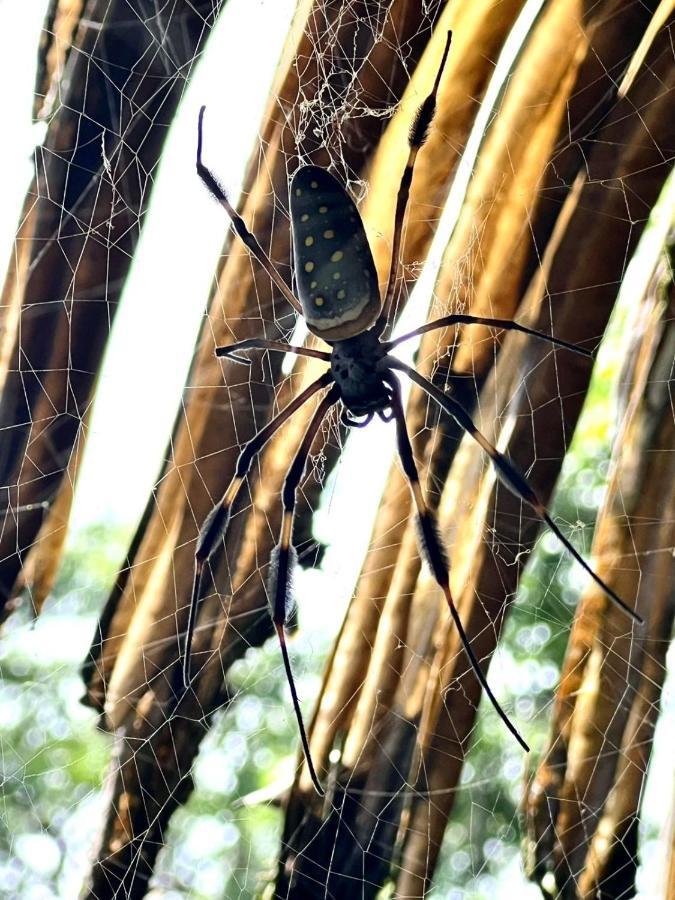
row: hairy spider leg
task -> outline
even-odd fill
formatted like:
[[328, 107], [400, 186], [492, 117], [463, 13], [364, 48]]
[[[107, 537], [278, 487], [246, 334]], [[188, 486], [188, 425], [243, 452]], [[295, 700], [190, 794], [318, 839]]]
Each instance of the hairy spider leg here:
[[272, 261], [265, 252], [256, 238], [249, 230], [244, 221], [231, 204], [224, 190], [212, 172], [202, 163], [203, 127], [203, 120], [206, 106], [202, 106], [199, 113], [198, 124], [198, 138], [196, 168], [199, 176], [216, 201], [222, 205], [228, 214], [236, 233], [251, 253], [259, 262], [295, 310], [302, 314], [302, 307], [299, 301], [288, 287]]
[[643, 618], [619, 597], [600, 577], [573, 546], [551, 518], [546, 508], [536, 495], [525, 478], [511, 462], [491, 444], [477, 428], [468, 413], [455, 399], [444, 393], [418, 372], [404, 363], [392, 357], [386, 357], [386, 367], [402, 371], [438, 404], [446, 412], [454, 418], [461, 428], [473, 437], [492, 461], [498, 478], [508, 489], [532, 508], [540, 519], [546, 523], [571, 555], [606, 595], [612, 601], [638, 624], [643, 624]]
[[420, 149], [427, 139], [430, 126], [436, 111], [436, 99], [441, 77], [449, 52], [453, 32], [448, 31], [445, 47], [432, 90], [420, 106], [413, 121], [409, 134], [409, 154], [402, 176], [397, 197], [392, 244], [392, 250], [388, 280], [380, 314], [374, 327], [378, 335], [382, 334], [389, 318], [396, 290], [399, 257], [401, 246], [404, 221], [416, 159]]
[[188, 687], [190, 682], [190, 673], [191, 651], [200, 597], [200, 591], [204, 565], [224, 536], [230, 520], [231, 510], [256, 455], [280, 427], [317, 392], [332, 383], [333, 378], [329, 370], [311, 384], [263, 427], [244, 447], [239, 455], [234, 476], [219, 502], [214, 505], [201, 527], [196, 547], [193, 585], [183, 652], [182, 672], [184, 689]]
[[497, 700], [490, 687], [465, 631], [453, 599], [449, 582], [449, 563], [443, 542], [439, 534], [434, 514], [427, 506], [421, 486], [411, 444], [407, 430], [405, 416], [400, 395], [400, 385], [394, 375], [392, 379], [393, 394], [392, 407], [396, 424], [398, 452], [404, 472], [409, 483], [417, 511], [419, 530], [419, 543], [434, 578], [442, 590], [465, 652], [477, 678], [495, 710], [511, 733], [526, 752], [530, 749]]
[[593, 358], [593, 353], [589, 350], [548, 334], [532, 329], [512, 320], [493, 318], [456, 313], [433, 320], [393, 340], [387, 342], [383, 345], [386, 352], [406, 341], [434, 330], [458, 324], [478, 324], [501, 329], [517, 331], [543, 340], [589, 358]]
[[330, 353], [310, 348], [299, 347], [282, 342], [263, 339], [252, 338], [239, 341], [231, 345], [220, 346], [215, 349], [215, 356], [220, 357], [225, 357], [237, 363], [250, 366], [251, 362], [248, 358], [237, 355], [239, 351], [254, 349], [263, 349], [315, 358], [330, 362], [331, 357]]
[[339, 399], [340, 394], [337, 384], [333, 386], [317, 407], [285, 478], [282, 494], [283, 514], [279, 542], [272, 552], [269, 577], [269, 594], [273, 621], [278, 638], [301, 739], [304, 755], [313, 784], [319, 795], [325, 795], [312, 761], [309, 745], [286, 642], [285, 626], [293, 608], [292, 587], [292, 572], [298, 558], [292, 544], [292, 532], [296, 501], [296, 492], [303, 475], [308, 457], [314, 440], [328, 411]]

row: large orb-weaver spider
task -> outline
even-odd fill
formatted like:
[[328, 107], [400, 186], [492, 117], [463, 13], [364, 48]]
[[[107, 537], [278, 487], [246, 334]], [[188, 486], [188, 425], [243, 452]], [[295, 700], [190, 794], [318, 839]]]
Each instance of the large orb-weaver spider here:
[[396, 345], [427, 332], [458, 324], [480, 324], [524, 333], [589, 357], [590, 351], [509, 320], [454, 314], [438, 318], [394, 340], [381, 341], [395, 297], [403, 223], [416, 159], [434, 117], [438, 87], [452, 41], [450, 31], [432, 90], [420, 107], [409, 134], [409, 153], [397, 197], [390, 269], [383, 301], [380, 296], [376, 269], [361, 218], [349, 194], [330, 173], [313, 165], [297, 169], [290, 186], [290, 211], [298, 298], [292, 293], [213, 175], [202, 161], [204, 107], [200, 111], [198, 126], [197, 171], [204, 184], [229, 215], [235, 231], [293, 307], [302, 315], [310, 331], [324, 339], [333, 349], [328, 352], [262, 339], [249, 339], [216, 349], [216, 355], [249, 365], [241, 351], [263, 349], [317, 358], [329, 363], [329, 369], [301, 393], [262, 428], [241, 450], [232, 482], [203, 523], [197, 542], [193, 587], [185, 638], [182, 673], [185, 690], [190, 685], [190, 654], [199, 603], [203, 568], [227, 530], [232, 508], [255, 456], [275, 433], [311, 396], [325, 390], [287, 473], [282, 492], [283, 514], [280, 536], [270, 562], [269, 592], [272, 618], [277, 633], [308, 770], [318, 794], [323, 792], [312, 760], [285, 639], [285, 627], [292, 604], [289, 585], [296, 554], [291, 542], [297, 490], [314, 440], [330, 408], [340, 403], [342, 423], [350, 427], [365, 427], [376, 413], [383, 421], [395, 420], [399, 458], [412, 492], [417, 513], [420, 550], [443, 593], [472, 668], [495, 709], [521, 746], [527, 751], [527, 745], [494, 696], [474, 654], [453, 601], [449, 584], [449, 563], [431, 511], [426, 504], [407, 431], [397, 371], [403, 372], [476, 440], [491, 460], [501, 482], [534, 510], [605, 594], [639, 624], [643, 621], [591, 568], [564, 536], [519, 470], [480, 433], [463, 406], [409, 366], [389, 354]]

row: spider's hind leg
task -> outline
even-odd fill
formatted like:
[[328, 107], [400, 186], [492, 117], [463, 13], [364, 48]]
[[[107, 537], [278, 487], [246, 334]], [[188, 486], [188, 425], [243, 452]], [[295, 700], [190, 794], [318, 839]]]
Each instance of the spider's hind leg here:
[[447, 413], [452, 416], [462, 429], [472, 437], [489, 457], [499, 480], [516, 496], [529, 505], [540, 519], [550, 528], [570, 554], [611, 601], [638, 624], [643, 624], [643, 618], [623, 600], [612, 589], [595, 571], [563, 534], [551, 517], [546, 508], [521, 472], [505, 455], [497, 450], [478, 429], [464, 407], [452, 397], [439, 389], [428, 379], [411, 367], [392, 357], [387, 357], [387, 368], [402, 371], [443, 409]]
[[419, 527], [419, 545], [435, 579], [444, 594], [449, 610], [474, 673], [498, 715], [525, 751], [529, 751], [529, 747], [502, 708], [493, 693], [485, 677], [462, 624], [451, 593], [449, 582], [449, 562], [432, 512], [427, 506], [422, 490], [410, 440], [408, 435], [398, 380], [390, 374], [392, 389], [392, 411], [396, 423], [398, 451], [403, 469], [409, 483], [416, 507]]
[[279, 542], [273, 551], [270, 564], [269, 591], [272, 618], [278, 638], [307, 766], [315, 788], [320, 795], [324, 793], [314, 767], [286, 643], [285, 626], [292, 609], [291, 584], [292, 571], [297, 558], [292, 542], [292, 531], [296, 500], [296, 492], [303, 475], [312, 444], [328, 411], [339, 400], [339, 389], [335, 384], [322, 400], [312, 418], [285, 479], [282, 495], [283, 513]]

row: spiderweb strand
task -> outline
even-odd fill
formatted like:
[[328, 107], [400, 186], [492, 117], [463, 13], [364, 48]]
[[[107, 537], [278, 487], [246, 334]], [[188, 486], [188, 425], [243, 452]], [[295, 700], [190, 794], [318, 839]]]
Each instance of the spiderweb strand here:
[[256, 455], [280, 427], [317, 392], [332, 382], [331, 372], [326, 372], [303, 391], [276, 416], [269, 421], [243, 448], [238, 459], [234, 476], [220, 501], [214, 506], [201, 527], [197, 541], [193, 585], [184, 644], [182, 666], [183, 686], [186, 690], [190, 684], [191, 649], [200, 601], [200, 591], [204, 565], [226, 533], [230, 518], [231, 510]]
[[395, 293], [404, 221], [416, 159], [419, 151], [427, 138], [429, 129], [436, 110], [436, 99], [441, 77], [448, 55], [452, 38], [452, 32], [448, 30], [445, 48], [432, 90], [418, 109], [409, 134], [409, 156], [402, 176], [397, 199], [389, 276], [380, 314], [375, 326], [376, 333], [381, 334], [386, 326], [390, 313]]
[[551, 529], [571, 555], [610, 599], [639, 625], [643, 624], [643, 618], [626, 603], [609, 587], [583, 558], [554, 523], [548, 512], [524, 477], [507, 458], [494, 447], [476, 427], [469, 415], [457, 401], [445, 394], [423, 376], [401, 361], [388, 357], [387, 366], [404, 372], [448, 413], [456, 420], [460, 427], [473, 437], [490, 458], [500, 481], [513, 493], [533, 508], [535, 512]]
[[198, 124], [198, 138], [196, 168], [198, 174], [212, 195], [224, 208], [229, 215], [236, 233], [251, 253], [255, 257], [295, 310], [302, 315], [302, 307], [299, 301], [286, 285], [282, 277], [254, 235], [249, 230], [244, 221], [231, 204], [224, 190], [213, 174], [202, 162], [203, 130], [203, 120], [206, 106], [202, 106], [199, 113]]
[[443, 592], [451, 615], [472, 668], [482, 688], [487, 695], [493, 707], [511, 733], [526, 752], [530, 749], [497, 700], [490, 687], [465, 631], [454, 602], [449, 583], [449, 564], [432, 511], [427, 506], [422, 490], [406, 425], [404, 412], [400, 397], [400, 385], [394, 375], [392, 381], [393, 388], [392, 407], [396, 424], [399, 457], [409, 484], [416, 507], [420, 529], [420, 542], [433, 576]]

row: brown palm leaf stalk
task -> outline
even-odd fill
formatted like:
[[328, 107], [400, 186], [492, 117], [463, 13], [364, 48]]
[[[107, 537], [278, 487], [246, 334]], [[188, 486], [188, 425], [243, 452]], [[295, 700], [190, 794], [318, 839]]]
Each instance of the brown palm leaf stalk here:
[[35, 176], [27, 194], [2, 295], [0, 355], [0, 482], [3, 496], [0, 541], [0, 620], [12, 611], [18, 590], [28, 585], [36, 613], [51, 588], [66, 533], [75, 478], [84, 441], [87, 412], [93, 396], [100, 363], [152, 190], [153, 176], [170, 123], [185, 86], [186, 75], [215, 19], [211, 2], [178, 3], [160, 13], [154, 3], [140, 1], [132, 18], [126, 2], [57, 0], [49, 4], [40, 47], [35, 102], [36, 115], [48, 122], [45, 140], [35, 153]]
[[567, 651], [547, 747], [529, 790], [526, 807], [528, 830], [527, 854], [530, 876], [560, 897], [631, 896], [635, 891], [638, 817], [665, 673], [665, 656], [670, 643], [675, 612], [675, 568], [672, 551], [675, 541], [675, 474], [673, 467], [672, 367], [675, 351], [672, 244], [668, 258], [662, 260], [641, 304], [634, 307], [622, 386], [624, 390], [609, 493], [598, 523], [594, 549], [599, 571], [622, 596], [636, 595], [647, 624], [642, 633], [632, 634], [601, 595], [591, 589], [585, 593]]
[[[509, 315], [519, 307], [518, 319], [578, 343], [595, 345], [607, 322], [627, 263], [670, 168], [669, 157], [661, 148], [672, 146], [672, 118], [668, 114], [668, 27], [664, 24], [635, 52], [649, 26], [650, 12], [611, 2], [580, 10], [577, 4], [552, 3], [546, 7], [514, 69], [500, 112], [482, 147], [463, 210], [449, 246], [437, 296], [443, 301], [453, 284], [464, 308], [490, 315]], [[342, 748], [331, 775], [335, 786], [331, 805], [317, 802], [304, 772], [289, 800], [277, 892], [305, 896], [328, 871], [335, 891], [359, 876], [377, 891], [394, 851], [401, 865], [395, 874], [397, 896], [422, 897], [428, 886], [472, 731], [479, 694], [433, 582], [420, 572], [413, 531], [405, 522], [406, 498], [400, 477], [394, 469], [374, 530], [374, 542], [326, 677], [310, 740], [317, 764], [327, 770], [330, 749]], [[587, 389], [591, 369], [586, 361], [508, 336], [492, 374], [486, 375], [491, 359], [475, 341], [461, 345], [452, 362], [461, 371], [479, 362], [478, 383], [486, 381], [478, 405], [480, 426], [528, 472], [540, 497], [550, 496]], [[503, 488], [497, 492], [492, 472], [469, 441], [452, 468], [440, 502], [440, 520], [452, 553], [454, 595], [480, 658], [490, 658], [507, 605], [516, 590], [523, 554], [536, 537], [537, 523]], [[557, 190], [558, 216], [551, 201], [538, 206], [539, 193], [559, 160], [567, 188]], [[416, 449], [434, 472], [436, 435], [418, 439]], [[533, 235], [541, 261], [519, 306], [519, 282], [530, 275]], [[426, 403], [413, 394], [408, 419], [423, 426]], [[619, 93], [616, 78], [633, 58], [634, 66]], [[575, 153], [565, 152], [571, 130], [579, 142]], [[422, 358], [448, 349], [423, 346]], [[403, 796], [406, 783], [418, 788], [410, 799]], [[634, 108], [650, 112], [646, 119], [630, 114]], [[468, 286], [462, 291], [462, 264]], [[598, 67], [607, 77], [597, 83]]]
[[[602, 334], [628, 260], [670, 169], [666, 148], [673, 145], [673, 122], [666, 110], [671, 100], [673, 74], [669, 26], [663, 26], [652, 42], [635, 53], [641, 64], [623, 86], [616, 103], [591, 140], [584, 165], [564, 205], [543, 256], [541, 268], [531, 282], [522, 304], [523, 314], [541, 330], [551, 323], [556, 334], [579, 344]], [[506, 340], [495, 370], [483, 391], [479, 408], [487, 414], [479, 418], [497, 446], [503, 446], [527, 473], [539, 496], [548, 497], [578, 416], [590, 371], [576, 359], [563, 360], [534, 345], [527, 347], [511, 337]], [[467, 452], [468, 458], [446, 486], [455, 566], [453, 585], [457, 601], [482, 657], [490, 654], [506, 603], [516, 587], [523, 556], [515, 556], [534, 539], [537, 526], [505, 490], [495, 490], [492, 473], [484, 469], [473, 446]], [[431, 728], [424, 783], [441, 798], [430, 804], [424, 795], [413, 801], [408, 845], [403, 856], [403, 886], [414, 895], [415, 864], [424, 871], [429, 864], [428, 834], [440, 836], [447, 808], [452, 806], [460, 768], [459, 763], [468, 738], [475, 707], [464, 702], [469, 693], [452, 692], [452, 705]], [[442, 675], [440, 690], [448, 689], [467, 667], [452, 646], [448, 657], [444, 648], [440, 660], [454, 659]], [[637, 122], [629, 110], [646, 108], [653, 114]], [[484, 473], [475, 489], [470, 474], [478, 470]], [[621, 184], [621, 197], [609, 188], [605, 184]], [[486, 530], [500, 536], [496, 544], [486, 538]], [[553, 409], [549, 399], [557, 395], [562, 406]], [[611, 181], [600, 184], [600, 171]], [[512, 541], [517, 554], [507, 553]]]

